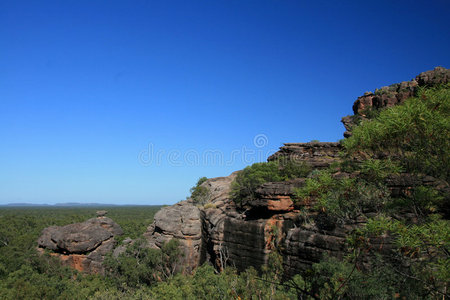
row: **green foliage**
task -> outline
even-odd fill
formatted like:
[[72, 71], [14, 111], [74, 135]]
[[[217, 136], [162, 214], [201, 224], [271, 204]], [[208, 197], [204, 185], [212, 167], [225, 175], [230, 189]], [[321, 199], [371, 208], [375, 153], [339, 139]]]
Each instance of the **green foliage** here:
[[[389, 264], [396, 261], [397, 267], [393, 266], [395, 272], [399, 278], [408, 280], [410, 285], [406, 288], [411, 291], [415, 291], [417, 298], [425, 298], [425, 296], [432, 296], [434, 298], [444, 294], [447, 290], [450, 276], [449, 268], [450, 264], [450, 220], [442, 220], [440, 216], [435, 214], [422, 219], [420, 223], [416, 224], [408, 224], [403, 221], [381, 216], [373, 219], [369, 219], [367, 225], [363, 228], [356, 231], [351, 241], [354, 245], [359, 244], [358, 248], [370, 248], [369, 240], [374, 237], [387, 236], [394, 236], [395, 247], [391, 256], [384, 255], [379, 257], [383, 264]], [[371, 258], [366, 256], [366, 261]]]
[[265, 163], [256, 163], [252, 165], [247, 167], [239, 172], [232, 184], [231, 198], [237, 203], [244, 204], [248, 201], [255, 199], [255, 192], [257, 188], [261, 185], [266, 182], [275, 181], [282, 181], [282, 178], [279, 173], [278, 168], [278, 163], [274, 161], [272, 161]]
[[363, 122], [358, 126], [354, 128], [352, 136], [342, 142], [348, 154], [362, 153], [387, 154], [401, 162], [405, 167], [407, 171], [424, 173], [432, 175], [448, 180], [449, 176], [450, 154], [450, 90], [449, 85], [437, 88], [420, 90], [418, 97], [407, 100], [403, 105], [394, 106], [381, 111], [379, 115], [372, 120]]
[[296, 190], [297, 201], [301, 203], [314, 203], [313, 209], [323, 213], [333, 218], [331, 221], [343, 222], [361, 215], [366, 211], [377, 211], [387, 203], [389, 194], [386, 188], [381, 185], [377, 185], [361, 179], [351, 178], [341, 178], [333, 177], [328, 169], [323, 171], [315, 172], [315, 177], [307, 178], [303, 187]]
[[311, 171], [311, 167], [305, 163], [301, 161], [292, 158], [281, 158], [277, 161], [278, 165], [278, 172], [282, 179], [283, 180], [289, 180], [291, 179], [304, 177], [308, 175]]
[[151, 299], [215, 299], [219, 300], [226, 299], [281, 299], [297, 299], [297, 292], [294, 287], [287, 284], [283, 285], [280, 280], [275, 278], [271, 272], [264, 272], [260, 276], [254, 268], [250, 268], [238, 274], [237, 270], [231, 267], [225, 268], [223, 272], [217, 274], [213, 267], [205, 263], [204, 265], [196, 269], [194, 274], [185, 276], [179, 274], [165, 282], [161, 282], [151, 289]]
[[207, 203], [210, 199], [210, 191], [205, 187], [201, 185], [208, 179], [205, 177], [200, 177], [196, 185], [190, 189], [191, 194], [191, 198], [195, 204], [203, 205]]
[[[449, 170], [450, 116], [449, 85], [437, 88], [420, 90], [417, 98], [408, 100], [404, 105], [366, 113], [372, 120], [364, 120], [354, 128], [352, 137], [342, 141], [346, 158], [358, 157], [367, 158], [361, 162], [350, 159], [327, 170], [312, 172], [305, 164], [290, 160], [283, 160], [254, 164], [240, 172], [232, 185], [232, 198], [239, 204], [254, 199], [256, 189], [265, 182], [288, 180], [310, 174], [303, 187], [296, 191], [298, 203], [311, 203], [316, 225], [322, 230], [352, 220], [361, 215], [366, 215], [367, 225], [355, 230], [347, 245], [354, 251], [342, 260], [326, 257], [306, 271], [287, 280], [283, 276], [283, 258], [276, 249], [275, 239], [268, 263], [258, 273], [253, 267], [239, 273], [230, 266], [220, 273], [207, 264], [198, 268], [191, 274], [176, 274], [181, 256], [176, 239], [171, 241], [158, 250], [144, 247], [145, 240], [137, 240], [116, 258], [111, 256], [106, 259], [107, 274], [103, 276], [82, 274], [60, 265], [58, 260], [48, 255], [38, 256], [35, 250], [37, 238], [44, 227], [80, 222], [95, 216], [96, 208], [0, 208], [0, 299], [270, 299], [442, 299], [448, 297], [450, 270], [450, 220], [443, 218], [446, 204], [443, 197], [434, 188], [422, 186], [415, 187], [399, 198], [391, 199], [383, 183], [388, 176], [402, 171], [429, 174], [448, 181]], [[159, 207], [108, 207], [109, 216], [121, 225], [125, 232], [124, 237], [140, 238]], [[207, 180], [203, 176], [191, 190], [194, 203], [208, 207], [209, 191], [201, 185]], [[353, 176], [339, 176], [338, 171], [351, 172]], [[367, 212], [377, 212], [376, 217], [369, 218]], [[276, 226], [271, 234], [277, 236]], [[374, 248], [374, 241], [380, 241]]]
[[372, 107], [368, 107], [370, 108], [364, 109], [364, 110], [359, 112], [360, 115], [364, 116], [369, 119], [372, 119], [378, 117], [380, 110]]
[[260, 163], [256, 163], [239, 172], [232, 184], [231, 198], [237, 203], [241, 205], [256, 198], [256, 189], [266, 182], [274, 182], [283, 181], [306, 176], [310, 171], [310, 167], [303, 163], [292, 159], [281, 159], [279, 160]]
[[398, 162], [392, 161], [390, 158], [382, 160], [378, 159], [368, 159], [363, 161], [360, 167], [360, 171], [365, 177], [368, 181], [373, 182], [382, 182], [390, 175], [399, 174], [403, 169]]
[[431, 214], [438, 213], [448, 217], [448, 206], [448, 198], [446, 202], [445, 200], [446, 198], [440, 193], [432, 187], [424, 186], [415, 186], [413, 190], [408, 191], [407, 195], [399, 198], [392, 199], [392, 201], [388, 208], [393, 212], [398, 212], [404, 210], [408, 211], [414, 214], [417, 219], [421, 220]]
[[[300, 281], [305, 282], [304, 287], [310, 294], [315, 295], [314, 299], [392, 299], [396, 298], [405, 299], [434, 299], [427, 290], [414, 279], [400, 275], [398, 271], [400, 269], [396, 262], [383, 260], [380, 255], [375, 255], [370, 262], [370, 272], [366, 269], [355, 260], [339, 260], [335, 258], [325, 257], [319, 263], [313, 264], [312, 268], [302, 274]], [[366, 259], [365, 264], [369, 263]]]
[[444, 204], [444, 197], [439, 194], [436, 190], [430, 187], [420, 186], [415, 188], [411, 196], [407, 198], [409, 200], [410, 204], [417, 215], [424, 216], [428, 215], [429, 213], [433, 213], [439, 210]]
[[108, 210], [108, 216], [113, 218], [116, 222], [120, 224], [125, 233], [124, 235], [134, 237], [142, 235], [146, 228], [153, 221], [153, 216], [160, 207], [152, 206], [143, 206], [135, 207], [40, 207], [0, 208], [0, 299], [87, 299], [115, 287], [110, 284], [111, 280], [106, 280], [98, 275], [87, 275], [81, 274], [74, 270], [61, 266], [59, 260], [48, 255], [39, 256], [35, 249], [37, 240], [43, 228], [53, 225], [61, 226], [76, 222], [80, 222], [95, 216], [95, 211], [103, 209]]
[[172, 277], [175, 273], [181, 255], [178, 245], [178, 240], [172, 239], [160, 249], [152, 249], [145, 246], [146, 241], [141, 239], [135, 241], [132, 245], [128, 246], [125, 252], [121, 254], [116, 258], [110, 255], [106, 258], [104, 264], [110, 276], [115, 282], [118, 287], [136, 287], [142, 285], [150, 285], [164, 279]]

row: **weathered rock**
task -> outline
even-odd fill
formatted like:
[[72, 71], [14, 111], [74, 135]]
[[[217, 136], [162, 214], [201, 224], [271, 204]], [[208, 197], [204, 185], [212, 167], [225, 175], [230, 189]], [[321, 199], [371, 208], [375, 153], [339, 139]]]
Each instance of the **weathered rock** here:
[[52, 226], [44, 229], [41, 234], [38, 240], [38, 246], [41, 250], [46, 249], [50, 250], [52, 256], [58, 256], [64, 262], [78, 270], [90, 273], [103, 273], [102, 263], [105, 255], [113, 250], [115, 243], [114, 236], [121, 235], [123, 232], [119, 225], [109, 218], [105, 217], [93, 218], [81, 223], [70, 224], [65, 226]]
[[105, 214], [109, 213], [105, 210], [101, 210], [96, 212], [97, 217], [103, 217], [107, 215]]
[[294, 202], [293, 200], [296, 188], [303, 186], [305, 179], [301, 178], [298, 178], [293, 180], [281, 182], [271, 182], [265, 183], [259, 187], [256, 191], [256, 199], [253, 200], [247, 203], [251, 208], [261, 211], [265, 210], [279, 213], [282, 212], [286, 212], [294, 210]]
[[339, 152], [342, 148], [340, 143], [334, 142], [310, 142], [308, 143], [285, 143], [283, 147], [278, 151], [268, 158], [268, 161], [271, 161], [279, 159], [288, 159], [293, 160], [297, 162], [303, 162], [314, 168], [320, 169], [329, 167], [331, 164], [339, 159]]
[[163, 208], [154, 215], [154, 222], [147, 228], [147, 232], [143, 235], [148, 240], [148, 245], [153, 248], [160, 248], [166, 243], [175, 238], [180, 241], [180, 247], [184, 256], [180, 260], [180, 265], [184, 266], [184, 271], [188, 272], [201, 263], [202, 259], [202, 213], [199, 208], [194, 205], [191, 201], [183, 201], [174, 205]]
[[[148, 233], [148, 239], [160, 247], [162, 242], [172, 238], [180, 239], [187, 255], [196, 259], [186, 262], [191, 269], [206, 261], [211, 262], [219, 269], [228, 264], [243, 270], [251, 266], [259, 269], [268, 262], [269, 256], [276, 245], [282, 250], [284, 268], [287, 275], [293, 275], [319, 261], [325, 255], [341, 258], [348, 253], [345, 244], [346, 238], [354, 230], [365, 223], [368, 219], [362, 216], [342, 224], [322, 213], [310, 213], [306, 216], [295, 209], [301, 206], [310, 206], [314, 203], [299, 203], [293, 204], [295, 189], [304, 185], [305, 179], [299, 178], [290, 181], [265, 183], [257, 189], [257, 199], [246, 204], [245, 209], [236, 206], [229, 196], [231, 182], [235, 175], [206, 180], [205, 186], [212, 188], [211, 196], [214, 201], [206, 208], [199, 208], [197, 224], [201, 224], [203, 229], [197, 228], [196, 233], [201, 233], [201, 241], [196, 241], [195, 246], [182, 242], [187, 236], [181, 230], [184, 218], [191, 219], [193, 206], [188, 200], [163, 210], [157, 215]], [[406, 193], [416, 186], [427, 185], [444, 189], [449, 186], [429, 176], [415, 176], [408, 174], [388, 177], [386, 183], [392, 194]], [[385, 251], [392, 249], [392, 240], [388, 237], [374, 238], [371, 242], [372, 247]], [[359, 174], [337, 172], [331, 176], [338, 178], [353, 178]]]
[[364, 119], [371, 118], [371, 114], [373, 110], [378, 110], [384, 108], [389, 107], [403, 103], [407, 99], [416, 95], [419, 87], [430, 87], [450, 82], [450, 70], [442, 67], [436, 67], [435, 69], [421, 73], [412, 80], [386, 86], [379, 89], [376, 89], [374, 93], [370, 92], [366, 92], [364, 95], [357, 98], [353, 105], [354, 116], [345, 116], [341, 121], [346, 129], [343, 137], [350, 137], [352, 129], [359, 120]]
[[443, 67], [436, 67], [434, 70], [423, 72], [416, 76], [415, 80], [418, 82], [419, 86], [428, 86], [430, 87], [435, 86], [441, 84], [445, 84], [449, 82], [450, 82], [450, 69], [447, 69]]
[[[207, 260], [220, 269], [227, 264], [233, 265], [242, 270], [250, 266], [258, 268], [267, 263], [270, 254], [277, 245], [282, 252], [284, 268], [289, 276], [308, 268], [314, 263], [320, 261], [324, 254], [335, 257], [343, 257], [347, 252], [345, 240], [352, 231], [366, 223], [368, 217], [360, 216], [343, 224], [324, 213], [311, 211], [300, 213], [300, 209], [307, 208], [314, 204], [314, 199], [301, 202], [295, 199], [295, 189], [303, 186], [305, 179], [301, 178], [284, 182], [271, 182], [261, 185], [256, 191], [256, 199], [247, 202], [240, 208], [229, 197], [231, 183], [237, 174], [233, 172], [231, 176], [208, 179], [201, 185], [209, 190], [209, 205], [197, 209], [189, 200], [164, 209], [155, 216], [155, 220], [146, 234], [150, 243], [157, 247], [161, 247], [162, 243], [172, 238], [179, 238], [187, 256], [195, 258], [186, 262], [191, 269]], [[404, 82], [379, 89], [375, 93], [369, 92], [358, 98], [354, 105], [355, 116], [344, 117], [343, 122], [347, 132], [344, 136], [349, 137], [356, 121], [371, 118], [371, 110], [396, 105], [415, 95], [419, 86], [431, 86], [448, 82], [450, 77], [449, 70], [441, 68], [419, 74], [415, 80]], [[327, 168], [333, 163], [340, 160], [339, 153], [342, 149], [340, 143], [313, 142], [309, 143], [287, 143], [267, 160], [290, 159], [305, 163], [315, 169]], [[448, 184], [428, 176], [414, 176], [409, 173], [389, 177], [386, 181], [387, 186], [393, 196], [406, 195], [414, 188], [421, 185], [432, 186], [448, 195], [449, 191]], [[389, 251], [392, 247], [392, 240], [388, 237], [371, 239], [371, 247]], [[362, 175], [358, 173], [335, 172], [333, 178], [355, 178]], [[185, 243], [190, 237], [195, 237], [195, 243]], [[413, 218], [405, 211], [405, 218]]]
[[418, 85], [417, 81], [413, 80], [412, 81], [395, 84], [388, 86], [386, 86], [376, 90], [375, 93], [367, 93], [356, 100], [353, 106], [354, 113], [359, 115], [364, 116], [372, 109], [378, 109], [393, 106], [402, 103], [407, 99], [414, 96], [416, 92]]

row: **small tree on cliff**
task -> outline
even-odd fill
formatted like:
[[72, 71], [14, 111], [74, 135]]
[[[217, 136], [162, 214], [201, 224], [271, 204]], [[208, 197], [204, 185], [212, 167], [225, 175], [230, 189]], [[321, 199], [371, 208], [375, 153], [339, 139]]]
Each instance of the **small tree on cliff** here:
[[191, 198], [195, 204], [203, 205], [207, 203], [210, 199], [210, 192], [208, 188], [202, 185], [207, 179], [207, 177], [200, 177], [196, 185], [190, 189], [191, 194]]
[[232, 184], [231, 197], [235, 202], [236, 204], [241, 205], [256, 198], [256, 189], [266, 182], [276, 182], [288, 180], [295, 178], [304, 177], [311, 171], [311, 168], [303, 162], [292, 159], [288, 157], [273, 161], [257, 163], [247, 167], [243, 170], [239, 172]]

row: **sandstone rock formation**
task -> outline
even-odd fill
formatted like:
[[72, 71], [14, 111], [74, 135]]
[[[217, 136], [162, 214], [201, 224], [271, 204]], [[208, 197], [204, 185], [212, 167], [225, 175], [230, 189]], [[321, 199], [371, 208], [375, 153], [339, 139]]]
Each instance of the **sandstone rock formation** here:
[[[363, 217], [341, 224], [329, 219], [325, 214], [318, 213], [305, 216], [300, 213], [299, 208], [308, 207], [312, 203], [301, 203], [293, 204], [293, 190], [303, 185], [304, 179], [300, 178], [289, 181], [265, 183], [258, 190], [258, 199], [247, 204], [251, 207], [243, 211], [235, 205], [226, 192], [230, 190], [231, 179], [235, 174], [228, 177], [212, 178], [205, 182], [210, 186], [221, 186], [215, 191], [210, 191], [214, 200], [205, 208], [198, 208], [190, 201], [184, 201], [173, 206], [164, 208], [156, 216], [146, 235], [149, 242], [160, 247], [162, 242], [174, 238], [180, 239], [185, 255], [190, 258], [185, 261], [190, 270], [206, 261], [213, 263], [220, 270], [225, 264], [234, 266], [241, 270], [251, 267], [259, 268], [268, 262], [269, 255], [276, 245], [282, 250], [284, 268], [287, 275], [293, 275], [319, 261], [325, 253], [329, 256], [342, 257], [346, 254], [345, 241], [349, 234], [367, 221]], [[448, 184], [429, 176], [416, 176], [409, 174], [388, 177], [386, 183], [393, 196], [409, 192], [413, 187], [423, 185], [433, 186], [448, 191]], [[391, 240], [387, 239], [373, 239], [372, 245], [387, 250], [391, 248]], [[189, 228], [190, 235], [183, 234], [183, 227]], [[335, 176], [355, 176], [351, 174], [337, 173]]]
[[346, 131], [343, 137], [347, 137], [351, 135], [351, 129], [359, 119], [363, 119], [370, 118], [371, 111], [400, 104], [409, 98], [415, 96], [419, 87], [430, 87], [450, 82], [450, 70], [442, 67], [436, 67], [434, 70], [423, 72], [416, 76], [416, 78], [410, 81], [407, 81], [376, 89], [374, 93], [368, 92], [361, 96], [354, 102], [353, 107], [354, 116], [347, 116], [341, 119]]
[[[332, 255], [343, 255], [343, 243], [347, 231], [354, 227], [332, 229], [328, 231], [313, 225], [301, 226], [298, 210], [295, 210], [293, 203], [293, 192], [296, 187], [302, 186], [304, 179], [297, 179], [285, 182], [269, 183], [263, 184], [258, 190], [259, 199], [249, 203], [250, 208], [244, 211], [240, 210], [229, 197], [230, 185], [236, 174], [225, 177], [208, 179], [204, 184], [214, 188], [210, 190], [212, 201], [206, 208], [198, 208], [190, 201], [184, 201], [173, 206], [165, 208], [155, 215], [154, 222], [150, 227], [146, 235], [149, 242], [160, 247], [162, 242], [172, 238], [180, 239], [185, 252], [189, 257], [196, 258], [187, 262], [190, 269], [206, 261], [211, 261], [219, 270], [226, 264], [233, 265], [242, 270], [252, 266], [258, 268], [266, 264], [275, 244], [282, 245], [285, 266], [288, 273], [293, 273], [319, 260], [325, 250]], [[195, 220], [194, 225], [190, 222], [189, 228], [195, 227], [195, 243], [188, 243], [184, 242], [188, 237], [181, 232], [186, 219]], [[188, 213], [183, 217], [184, 212]]]
[[314, 169], [319, 169], [326, 168], [332, 163], [339, 159], [339, 152], [342, 149], [339, 142], [311, 142], [307, 143], [285, 143], [283, 147], [280, 147], [280, 150], [268, 158], [268, 161], [271, 161], [283, 158], [298, 161], [304, 162], [309, 165]]
[[[206, 261], [212, 262], [219, 270], [226, 264], [233, 265], [242, 270], [251, 266], [258, 268], [267, 263], [270, 254], [276, 245], [282, 251], [284, 268], [289, 276], [307, 268], [322, 258], [325, 252], [328, 256], [341, 257], [346, 255], [345, 240], [351, 232], [367, 221], [363, 216], [342, 224], [328, 218], [326, 214], [312, 213], [306, 216], [300, 210], [313, 204], [305, 202], [294, 204], [294, 189], [304, 186], [305, 178], [300, 178], [283, 182], [269, 182], [262, 185], [256, 190], [257, 198], [247, 203], [245, 209], [237, 206], [229, 197], [232, 182], [237, 174], [233, 172], [230, 176], [209, 179], [201, 185], [209, 189], [209, 203], [202, 207], [196, 207], [192, 201], [184, 201], [173, 206], [165, 208], [155, 215], [154, 222], [149, 228], [146, 237], [151, 245], [161, 247], [162, 242], [174, 238], [180, 238], [186, 257], [193, 258], [186, 261], [190, 269]], [[356, 117], [364, 119], [370, 110], [387, 107], [401, 103], [416, 93], [418, 86], [431, 86], [447, 82], [450, 78], [450, 70], [438, 67], [434, 70], [422, 73], [414, 80], [382, 88], [374, 93], [368, 93], [357, 99], [353, 107]], [[340, 160], [339, 155], [341, 148], [339, 143], [313, 142], [309, 143], [287, 143], [268, 159], [269, 161], [286, 158], [304, 162], [315, 169], [325, 168]], [[416, 186], [424, 185], [436, 187], [448, 195], [450, 189], [447, 183], [438, 180], [429, 176], [416, 176], [409, 173], [389, 177], [386, 181], [387, 186], [393, 196], [409, 193]], [[390, 249], [391, 242], [389, 238], [371, 240], [371, 246], [382, 249]], [[348, 136], [355, 121], [355, 116], [347, 116], [343, 120]], [[337, 173], [333, 176], [340, 177], [351, 177], [359, 174]], [[184, 234], [183, 228], [188, 228], [188, 234]]]
[[64, 226], [52, 226], [44, 229], [38, 240], [38, 248], [42, 253], [45, 249], [50, 250], [50, 255], [57, 256], [62, 261], [75, 269], [89, 273], [103, 273], [103, 268], [102, 263], [105, 255], [113, 250], [115, 245], [115, 236], [124, 234], [119, 225], [109, 218], [103, 217], [93, 218], [81, 223], [77, 223]]
[[[319, 261], [325, 253], [334, 257], [342, 257], [346, 254], [345, 241], [351, 232], [366, 222], [365, 216], [360, 216], [341, 224], [320, 212], [310, 212], [306, 215], [301, 211], [313, 205], [312, 200], [301, 202], [295, 201], [295, 189], [303, 186], [306, 178], [299, 178], [282, 182], [270, 182], [262, 184], [256, 191], [256, 199], [248, 202], [244, 207], [237, 206], [230, 197], [231, 185], [237, 174], [237, 171], [229, 176], [208, 179], [200, 185], [208, 189], [208, 202], [203, 206], [197, 206], [191, 199], [163, 208], [155, 214], [154, 221], [148, 228], [144, 236], [149, 247], [160, 248], [167, 242], [174, 238], [179, 240], [183, 255], [181, 259], [182, 270], [187, 272], [207, 261], [212, 263], [218, 269], [231, 264], [241, 270], [251, 267], [259, 268], [267, 263], [271, 252], [276, 248], [281, 249], [284, 267], [287, 275], [293, 275]], [[74, 266], [84, 270], [101, 271], [102, 255], [113, 248], [113, 236], [119, 233], [114, 225], [105, 225], [106, 216], [80, 223], [61, 227], [50, 227], [44, 230], [39, 241], [39, 246], [51, 250]], [[447, 82], [450, 78], [450, 70], [437, 68], [432, 71], [421, 73], [415, 80], [386, 87], [358, 98], [353, 106], [355, 115], [343, 118], [347, 131], [346, 136], [350, 135], [356, 118], [368, 118], [370, 110], [395, 105], [414, 95], [420, 86], [430, 86]], [[318, 142], [309, 143], [287, 143], [267, 160], [292, 159], [305, 163], [316, 169], [323, 169], [340, 160], [339, 153], [342, 149], [340, 143]], [[447, 183], [425, 175], [400, 174], [388, 177], [385, 183], [392, 196], [406, 195], [416, 186], [432, 186], [446, 194], [450, 195], [450, 188]], [[372, 247], [389, 250], [392, 242], [389, 238], [371, 240]], [[332, 176], [339, 177], [355, 177], [359, 174], [338, 172]]]
[[144, 236], [148, 241], [148, 245], [153, 248], [161, 248], [167, 242], [174, 238], [179, 240], [183, 255], [180, 259], [180, 265], [184, 266], [184, 271], [188, 272], [198, 265], [203, 261], [202, 232], [202, 211], [190, 201], [182, 201], [172, 206], [164, 207], [154, 215], [154, 222], [148, 228]]

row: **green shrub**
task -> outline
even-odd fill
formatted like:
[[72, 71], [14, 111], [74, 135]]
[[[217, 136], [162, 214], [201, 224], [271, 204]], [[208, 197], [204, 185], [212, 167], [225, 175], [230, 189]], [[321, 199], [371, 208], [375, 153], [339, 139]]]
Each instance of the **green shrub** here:
[[277, 181], [282, 181], [282, 178], [279, 173], [278, 168], [278, 163], [274, 161], [265, 163], [265, 162], [260, 163], [256, 163], [243, 169], [243, 170], [239, 172], [232, 184], [231, 189], [231, 198], [238, 204], [244, 204], [248, 201], [255, 199], [255, 192], [257, 188], [261, 185], [266, 182]]
[[147, 285], [158, 282], [163, 279], [167, 279], [172, 277], [177, 269], [181, 254], [179, 247], [179, 240], [173, 239], [166, 243], [159, 249], [147, 248], [145, 240], [139, 239], [127, 247], [126, 251], [122, 253], [116, 258], [109, 254], [104, 262], [105, 267], [110, 278], [115, 282], [118, 287], [128, 286], [129, 287], [136, 287], [142, 285]]
[[281, 160], [267, 162], [257, 163], [247, 167], [238, 174], [232, 184], [231, 197], [237, 204], [244, 204], [248, 201], [254, 200], [256, 197], [256, 189], [266, 182], [278, 182], [306, 176], [310, 171], [310, 167], [302, 162], [290, 159], [279, 159]]
[[296, 189], [295, 193], [298, 201], [309, 203], [313, 203], [313, 209], [332, 217], [337, 221], [343, 222], [361, 215], [367, 211], [378, 211], [387, 203], [389, 192], [383, 185], [375, 184], [369, 182], [362, 179], [350, 178], [337, 178], [333, 177], [329, 170], [317, 171], [315, 177], [307, 178], [303, 187]]
[[282, 158], [277, 161], [278, 165], [278, 170], [279, 174], [282, 178], [282, 180], [289, 180], [291, 179], [304, 177], [308, 175], [311, 171], [311, 167], [307, 164], [301, 161], [291, 158], [287, 157], [289, 158]]
[[388, 108], [382, 111], [373, 120], [362, 121], [360, 125], [354, 128], [352, 136], [342, 143], [348, 154], [362, 153], [373, 154], [380, 156], [389, 156], [401, 162], [408, 172], [425, 173], [448, 180], [450, 169], [450, 88], [448, 84], [438, 88], [419, 90], [418, 97], [407, 100], [404, 104]]
[[[445, 294], [448, 287], [448, 280], [450, 277], [450, 260], [449, 256], [450, 242], [450, 221], [442, 219], [439, 215], [434, 214], [421, 219], [418, 224], [408, 224], [401, 220], [393, 219], [389, 217], [382, 216], [368, 220], [367, 225], [362, 228], [357, 230], [350, 241], [353, 245], [362, 249], [373, 251], [370, 241], [373, 237], [385, 237], [389, 235], [394, 238], [394, 242], [396, 247], [392, 249], [390, 255], [385, 254], [379, 257], [381, 264], [386, 265], [393, 263], [398, 266], [394, 270], [399, 280], [394, 284], [399, 284], [401, 280], [409, 283], [405, 291], [401, 290], [400, 294], [405, 294], [412, 291], [416, 293], [415, 297], [423, 299], [428, 298], [434, 299]], [[365, 258], [367, 263], [371, 257], [367, 255]]]
[[400, 173], [403, 169], [398, 162], [393, 161], [389, 158], [384, 160], [376, 159], [368, 159], [363, 161], [359, 167], [361, 172], [369, 182], [383, 182], [387, 177], [391, 175]]
[[422, 186], [418, 186], [413, 189], [409, 194], [399, 199], [395, 199], [394, 208], [398, 210], [406, 207], [409, 211], [413, 212], [419, 218], [424, 218], [431, 214], [438, 212], [445, 215], [445, 209], [448, 209], [448, 201], [446, 204], [445, 198], [436, 190], [430, 187]]
[[205, 177], [200, 177], [196, 185], [190, 189], [191, 194], [191, 198], [195, 204], [203, 205], [207, 203], [210, 199], [210, 193], [209, 189], [201, 185], [208, 179]]

